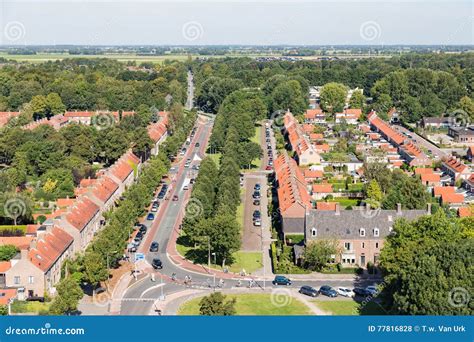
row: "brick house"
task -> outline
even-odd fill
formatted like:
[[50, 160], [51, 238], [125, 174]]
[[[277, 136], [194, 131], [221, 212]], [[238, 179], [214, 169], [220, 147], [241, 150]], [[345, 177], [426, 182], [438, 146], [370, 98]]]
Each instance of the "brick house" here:
[[339, 262], [344, 266], [357, 266], [365, 267], [369, 261], [377, 265], [385, 238], [391, 234], [393, 225], [397, 219], [403, 218], [409, 220], [413, 220], [423, 215], [430, 214], [430, 208], [427, 210], [401, 210], [401, 205], [399, 205], [397, 210], [379, 210], [376, 212], [369, 212], [366, 214], [360, 210], [341, 210], [336, 205], [336, 210], [332, 211], [320, 210], [309, 210], [305, 223], [305, 240], [306, 244], [319, 239], [335, 239], [338, 241], [341, 253], [334, 256], [334, 261]]

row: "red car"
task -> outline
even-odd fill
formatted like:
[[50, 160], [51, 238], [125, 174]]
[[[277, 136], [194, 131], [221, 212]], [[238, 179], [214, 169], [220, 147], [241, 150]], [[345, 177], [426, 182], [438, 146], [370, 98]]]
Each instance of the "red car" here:
[[178, 201], [179, 197], [176, 195], [174, 195], [172, 199], [172, 201]]
[[268, 165], [266, 166], [266, 170], [272, 170], [272, 166]]

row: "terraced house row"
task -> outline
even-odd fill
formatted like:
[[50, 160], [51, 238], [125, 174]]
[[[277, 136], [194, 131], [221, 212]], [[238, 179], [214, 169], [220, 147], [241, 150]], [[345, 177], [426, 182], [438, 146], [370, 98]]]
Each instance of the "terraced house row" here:
[[[126, 189], [135, 181], [139, 174], [142, 166], [142, 162], [130, 149], [110, 167], [99, 171], [93, 179], [89, 178], [83, 179], [75, 190], [75, 198], [61, 198], [56, 201], [54, 213], [46, 215], [46, 220], [40, 225], [28, 225], [25, 236], [19, 237], [1, 237], [0, 244], [11, 244], [20, 249], [20, 253], [10, 261], [0, 262], [0, 287], [17, 289], [23, 293], [25, 297], [42, 297], [45, 293], [53, 295], [55, 291], [54, 287], [59, 281], [61, 277], [61, 268], [65, 260], [83, 252], [91, 242], [97, 232], [101, 230], [105, 225], [104, 213], [113, 208]], [[155, 142], [154, 153], [158, 153], [158, 146], [167, 136], [167, 115], [162, 115], [162, 120], [149, 126], [149, 137]]]

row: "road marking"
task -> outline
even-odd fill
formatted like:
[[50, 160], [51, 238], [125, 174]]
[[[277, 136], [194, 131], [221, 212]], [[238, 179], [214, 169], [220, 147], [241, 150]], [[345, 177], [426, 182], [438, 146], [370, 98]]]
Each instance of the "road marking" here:
[[150, 291], [155, 290], [153, 289], [159, 288], [165, 285], [167, 283], [161, 283], [159, 284], [158, 284], [147, 289], [143, 292], [142, 293], [140, 296], [140, 298]]

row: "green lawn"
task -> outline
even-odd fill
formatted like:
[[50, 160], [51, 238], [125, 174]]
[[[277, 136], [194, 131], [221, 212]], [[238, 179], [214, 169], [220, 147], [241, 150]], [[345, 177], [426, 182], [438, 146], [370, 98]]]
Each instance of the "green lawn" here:
[[[240, 294], [238, 295], [228, 295], [226, 299], [236, 298], [237, 301], [235, 306], [237, 315], [310, 315], [311, 313], [307, 306], [294, 298], [288, 297], [278, 297], [278, 303], [288, 303], [287, 305], [281, 306], [277, 306], [272, 303], [271, 296], [270, 294]], [[183, 304], [180, 308], [178, 314], [181, 315], [199, 315], [199, 303], [202, 297], [195, 298]]]
[[28, 301], [24, 301], [14, 300], [11, 306], [11, 309], [12, 313], [36, 313], [36, 314], [49, 311], [48, 310], [50, 305], [50, 302]]
[[330, 202], [337, 202], [341, 204], [341, 206], [347, 207], [348, 206], [357, 206], [359, 201], [357, 199], [339, 198], [336, 198], [328, 200]]
[[322, 310], [323, 310], [334, 315], [384, 315], [385, 313], [383, 309], [376, 302], [370, 301], [361, 307], [361, 304], [355, 301], [351, 300], [314, 300], [313, 303]]
[[[263, 267], [262, 258], [262, 254], [259, 252], [254, 252], [238, 251], [233, 254], [234, 261], [233, 264], [227, 266], [230, 272], [239, 273], [243, 268], [247, 273], [251, 273]], [[179, 254], [194, 262], [207, 266], [208, 261], [207, 256], [207, 252], [203, 254], [197, 254], [192, 246], [187, 245], [186, 241], [186, 237], [183, 233], [178, 239], [176, 247]], [[211, 267], [215, 269], [222, 270], [222, 265], [218, 265], [212, 264]], [[213, 264], [214, 260], [212, 257], [211, 261]]]
[[239, 225], [241, 230], [241, 235], [243, 231], [244, 219], [244, 211], [245, 191], [245, 187], [241, 187], [240, 192], [241, 198], [243, 198], [243, 199], [239, 204], [236, 211], [236, 219]]

